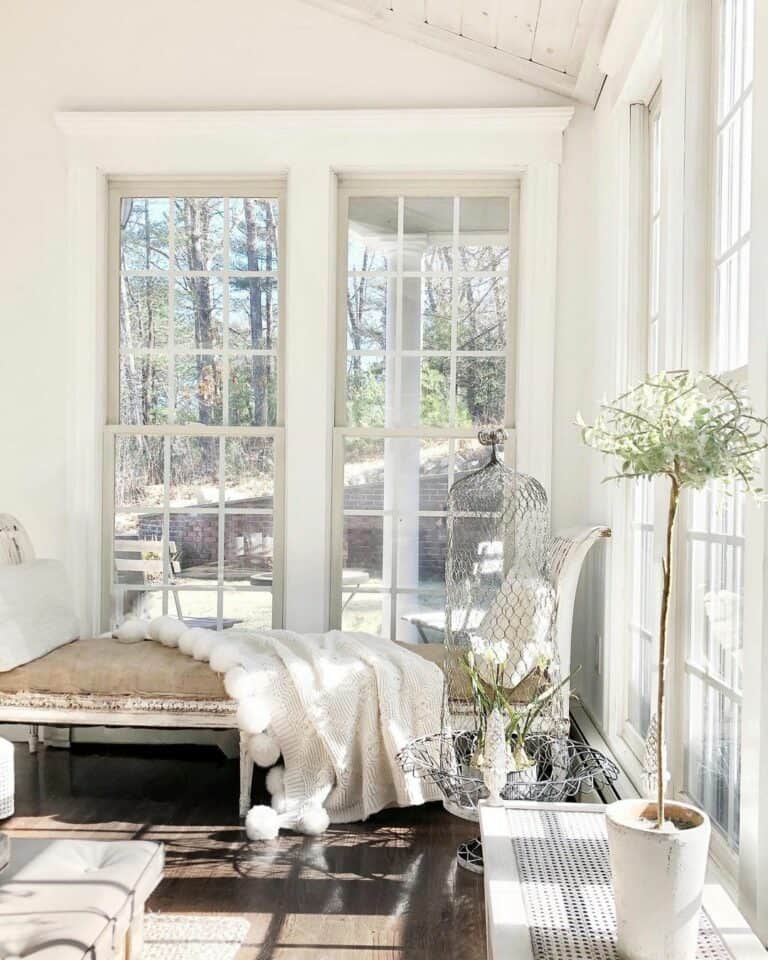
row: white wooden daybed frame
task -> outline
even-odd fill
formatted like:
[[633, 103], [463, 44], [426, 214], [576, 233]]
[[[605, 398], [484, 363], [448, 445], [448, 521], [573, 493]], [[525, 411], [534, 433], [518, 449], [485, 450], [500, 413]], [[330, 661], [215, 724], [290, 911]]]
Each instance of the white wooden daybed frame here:
[[[63, 726], [136, 727], [140, 728], [173, 729], [238, 730], [236, 718], [236, 702], [228, 700], [203, 701], [166, 698], [112, 697], [26, 693], [13, 694], [0, 694], [0, 723], [17, 723], [27, 725], [29, 749], [31, 753], [37, 752], [39, 744], [39, 727], [44, 726]], [[240, 747], [240, 770], [239, 815], [244, 818], [250, 807], [253, 766], [247, 747], [247, 738], [239, 731]]]

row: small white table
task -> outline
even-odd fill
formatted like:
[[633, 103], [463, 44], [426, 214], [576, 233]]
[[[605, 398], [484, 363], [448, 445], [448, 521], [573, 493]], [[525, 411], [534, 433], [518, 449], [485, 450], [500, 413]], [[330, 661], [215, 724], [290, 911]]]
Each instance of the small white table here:
[[[488, 960], [560, 960], [565, 957], [613, 958], [613, 919], [609, 872], [599, 870], [604, 834], [604, 807], [596, 804], [509, 802], [496, 808], [481, 802], [479, 816], [483, 848]], [[721, 885], [707, 881], [704, 894], [699, 956], [728, 960], [765, 960], [766, 951]], [[580, 882], [579, 860], [571, 854], [587, 847], [591, 850], [588, 868]], [[534, 880], [531, 864], [536, 864]], [[558, 845], [563, 855], [557, 856]]]

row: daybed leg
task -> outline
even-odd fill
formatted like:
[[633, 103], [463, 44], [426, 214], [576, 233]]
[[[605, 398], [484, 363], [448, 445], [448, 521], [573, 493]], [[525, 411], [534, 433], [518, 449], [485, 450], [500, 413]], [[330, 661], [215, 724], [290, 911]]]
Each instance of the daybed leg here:
[[240, 783], [239, 814], [242, 819], [247, 815], [251, 805], [251, 792], [253, 776], [253, 762], [248, 747], [248, 736], [241, 731], [240, 734]]
[[126, 947], [125, 954], [126, 960], [140, 960], [143, 948], [143, 938], [144, 906], [142, 903], [138, 909], [126, 933]]
[[34, 755], [37, 752], [39, 744], [39, 724], [28, 725], [28, 740], [29, 752]]

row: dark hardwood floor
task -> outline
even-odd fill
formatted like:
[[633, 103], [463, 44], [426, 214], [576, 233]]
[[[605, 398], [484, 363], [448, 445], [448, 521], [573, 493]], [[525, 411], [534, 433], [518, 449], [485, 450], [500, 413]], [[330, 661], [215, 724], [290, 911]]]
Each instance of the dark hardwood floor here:
[[[216, 748], [74, 746], [68, 750], [48, 748], [31, 757], [24, 745], [16, 745], [16, 815], [2, 826], [13, 836], [61, 836], [100, 839], [147, 839], [166, 844], [166, 876], [148, 904], [149, 910], [173, 913], [229, 913], [250, 919], [250, 934], [237, 960], [301, 960], [319, 958], [398, 960], [480, 960], [486, 956], [482, 878], [455, 867], [455, 844], [477, 832], [475, 825], [451, 817], [438, 805], [383, 812], [364, 823], [334, 826], [319, 839], [284, 832], [277, 840], [249, 845], [237, 817], [237, 762], [226, 760]], [[262, 779], [257, 778], [253, 802], [267, 802]]]

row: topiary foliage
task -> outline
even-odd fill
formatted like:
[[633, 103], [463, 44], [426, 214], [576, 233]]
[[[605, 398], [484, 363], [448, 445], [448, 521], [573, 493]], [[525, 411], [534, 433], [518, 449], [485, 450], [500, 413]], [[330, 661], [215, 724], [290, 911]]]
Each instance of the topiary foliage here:
[[678, 371], [651, 377], [610, 403], [602, 405], [602, 412], [590, 427], [577, 417], [585, 444], [618, 459], [621, 468], [608, 479], [666, 476], [674, 478], [679, 486], [700, 489], [710, 481], [740, 480], [747, 491], [762, 498], [763, 490], [755, 485], [758, 474], [758, 453], [768, 445], [767, 421], [755, 415], [745, 391], [712, 375]]
[[617, 459], [620, 469], [608, 479], [667, 477], [669, 481], [669, 502], [667, 518], [659, 634], [658, 685], [653, 746], [657, 800], [656, 826], [664, 829], [665, 779], [666, 762], [664, 714], [667, 636], [672, 578], [673, 533], [680, 495], [684, 488], [701, 489], [711, 481], [722, 483], [728, 492], [740, 488], [760, 499], [765, 499], [762, 488], [757, 485], [760, 469], [759, 453], [768, 446], [768, 421], [755, 415], [746, 391], [712, 375], [675, 371], [650, 377], [612, 403], [602, 405], [602, 412], [591, 427], [577, 417], [585, 444]]

